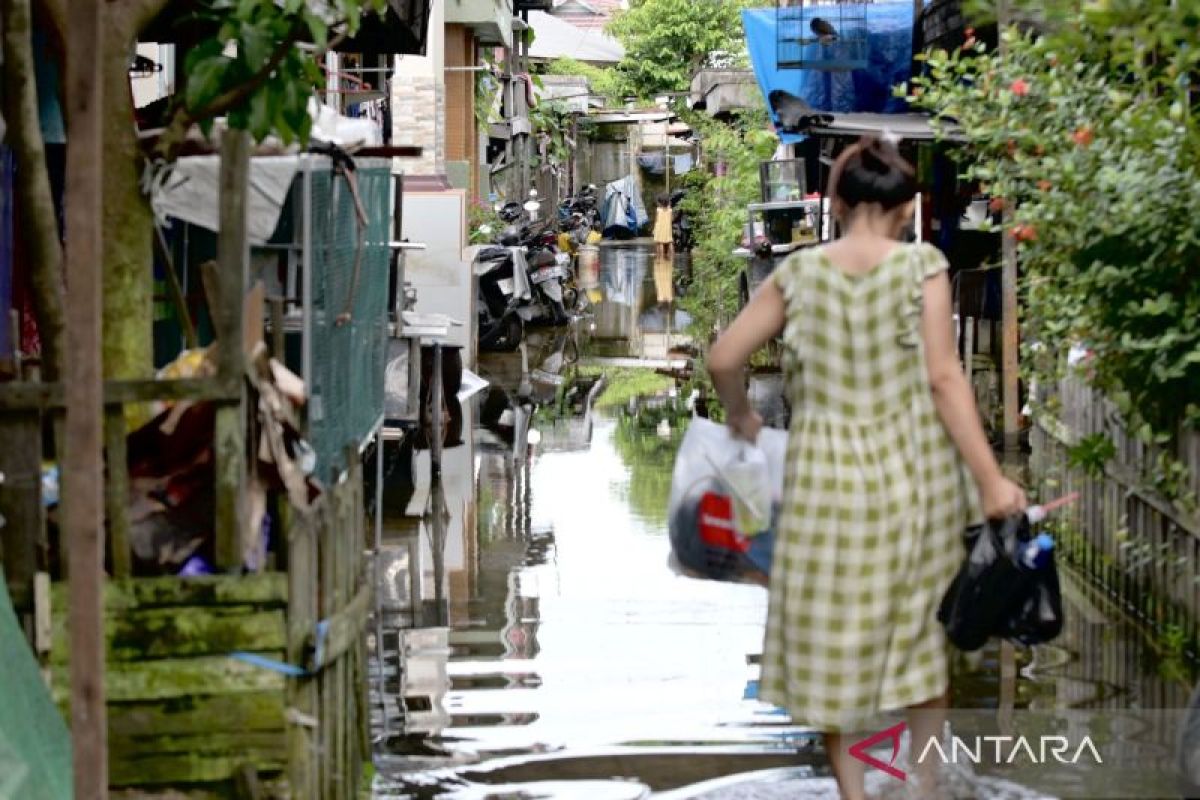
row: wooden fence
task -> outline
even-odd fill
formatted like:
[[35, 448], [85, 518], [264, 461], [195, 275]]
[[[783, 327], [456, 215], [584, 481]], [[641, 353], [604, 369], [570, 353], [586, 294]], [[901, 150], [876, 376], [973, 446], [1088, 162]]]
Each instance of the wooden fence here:
[[[1146, 485], [1145, 470], [1163, 452], [1142, 442], [1126, 427], [1114, 405], [1086, 385], [1078, 376], [1060, 380], [1057, 390], [1061, 410], [1056, 416], [1037, 414], [1031, 438], [1033, 475], [1042, 495], [1048, 497], [1079, 490], [1082, 500], [1062, 515], [1062, 554], [1114, 599], [1154, 630], [1158, 639], [1197, 657], [1200, 625], [1200, 520]], [[1072, 463], [1068, 452], [1073, 445], [1094, 434], [1106, 435], [1115, 445], [1115, 457], [1106, 464], [1103, 475], [1090, 474]], [[1200, 434], [1185, 431], [1167, 452], [1190, 470], [1188, 491], [1194, 499], [1200, 496]]]

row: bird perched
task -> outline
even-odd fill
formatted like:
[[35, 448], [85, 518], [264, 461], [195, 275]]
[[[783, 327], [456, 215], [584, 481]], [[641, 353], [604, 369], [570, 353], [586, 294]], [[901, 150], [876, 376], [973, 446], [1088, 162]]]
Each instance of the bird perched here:
[[818, 37], [818, 41], [822, 44], [829, 44], [837, 40], [838, 36], [837, 30], [831, 23], [824, 19], [819, 17], [814, 17], [810, 23], [810, 30]]
[[814, 110], [805, 100], [782, 89], [775, 89], [768, 94], [768, 102], [777, 117], [780, 130], [787, 132], [802, 132], [812, 125], [826, 123], [833, 120], [831, 114]]

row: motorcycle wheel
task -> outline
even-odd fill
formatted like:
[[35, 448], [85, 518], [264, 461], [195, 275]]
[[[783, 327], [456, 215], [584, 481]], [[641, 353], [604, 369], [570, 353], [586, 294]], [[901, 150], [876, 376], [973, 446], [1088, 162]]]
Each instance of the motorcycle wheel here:
[[569, 309], [578, 309], [580, 295], [578, 289], [573, 287], [564, 287], [563, 294], [563, 305]]
[[523, 338], [523, 327], [520, 319], [515, 315], [511, 315], [491, 325], [489, 329], [480, 332], [479, 345], [482, 350], [494, 352], [510, 352], [516, 350], [520, 345]]

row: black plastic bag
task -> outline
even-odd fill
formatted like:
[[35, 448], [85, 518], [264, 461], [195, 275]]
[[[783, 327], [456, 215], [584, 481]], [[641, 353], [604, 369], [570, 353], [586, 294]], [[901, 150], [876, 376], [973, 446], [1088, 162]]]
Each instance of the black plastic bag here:
[[1019, 553], [1034, 540], [1025, 514], [967, 529], [964, 537], [968, 555], [940, 605], [938, 617], [945, 627], [950, 641], [962, 651], [978, 650], [994, 635], [1028, 645], [1043, 643], [1053, 639], [1061, 632], [1063, 621], [1061, 592], [1052, 550], [1038, 567], [1030, 569], [1022, 564]]

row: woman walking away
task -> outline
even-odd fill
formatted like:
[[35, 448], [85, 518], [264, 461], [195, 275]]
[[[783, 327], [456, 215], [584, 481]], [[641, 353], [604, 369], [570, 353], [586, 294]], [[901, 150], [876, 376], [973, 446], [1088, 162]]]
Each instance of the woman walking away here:
[[[942, 729], [948, 686], [947, 642], [936, 618], [937, 606], [963, 558], [962, 530], [982, 512], [993, 519], [1022, 511], [1027, 503], [1021, 488], [1003, 476], [984, 433], [955, 349], [946, 261], [934, 247], [897, 241], [913, 211], [916, 184], [913, 170], [891, 143], [867, 137], [841, 154], [829, 176], [834, 209], [845, 235], [831, 244], [801, 251], [783, 262], [711, 349], [708, 365], [734, 434], [754, 442], [763, 422], [749, 406], [742, 372], [752, 353], [782, 332], [788, 392], [793, 412], [789, 434], [786, 486], [769, 589], [769, 609], [760, 682], [761, 699], [787, 709], [795, 723], [821, 729], [843, 799], [864, 799], [864, 766], [847, 749], [881, 712], [908, 708], [913, 753]], [[909, 776], [920, 797], [937, 797], [935, 767], [930, 761]], [[972, 490], [964, 466], [968, 468], [979, 494]]]
[[665, 194], [659, 194], [657, 198], [657, 207], [653, 235], [657, 250], [657, 258], [662, 259], [671, 259], [673, 244], [673, 214], [670, 204], [670, 197]]

